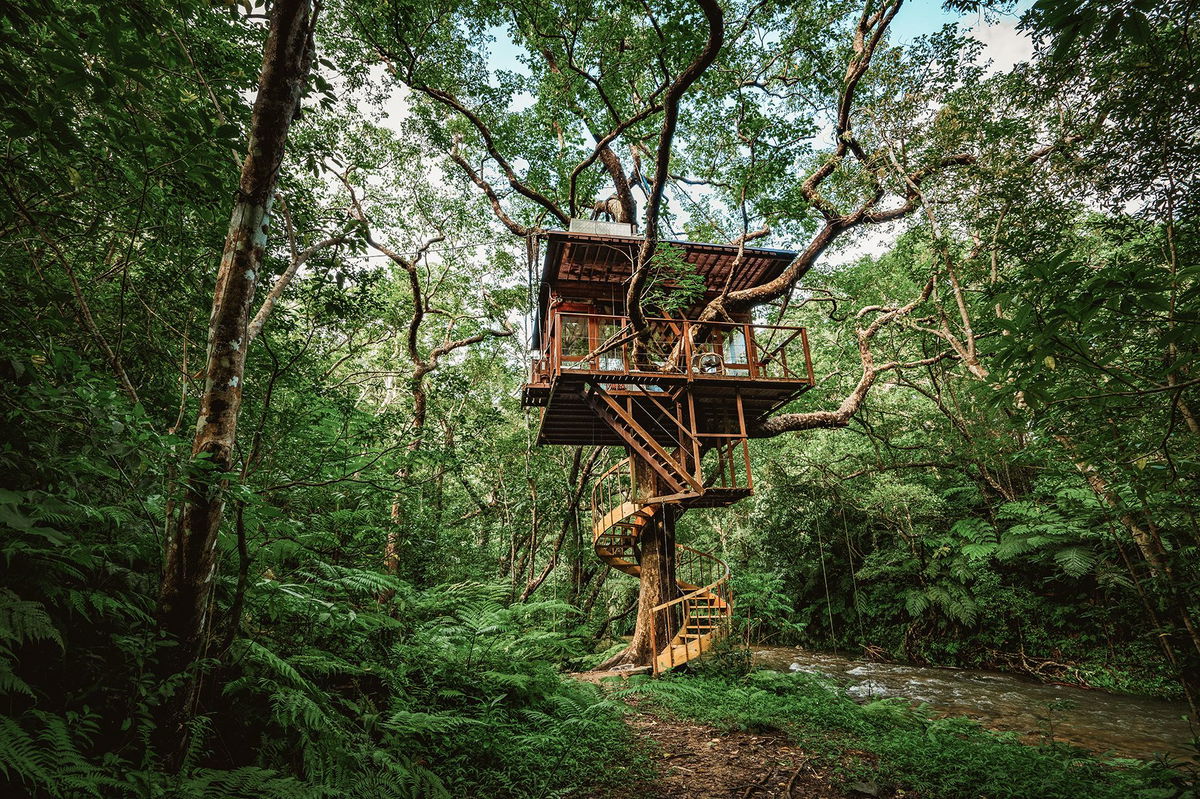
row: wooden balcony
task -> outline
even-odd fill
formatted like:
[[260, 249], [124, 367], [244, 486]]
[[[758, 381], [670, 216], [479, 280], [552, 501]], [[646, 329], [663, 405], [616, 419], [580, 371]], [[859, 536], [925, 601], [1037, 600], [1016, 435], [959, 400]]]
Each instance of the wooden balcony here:
[[613, 383], [671, 383], [679, 380], [728, 381], [781, 381], [812, 384], [814, 379], [805, 327], [723, 322], [700, 322], [686, 319], [648, 318], [649, 340], [640, 358], [634, 358], [634, 334], [626, 316], [555, 312], [544, 338], [544, 349], [534, 363], [529, 385], [547, 385], [563, 373], [588, 374]]
[[523, 405], [544, 407], [539, 440], [543, 443], [620, 444], [581, 398], [588, 385], [601, 386], [609, 394], [629, 401], [631, 412], [650, 422], [657, 413], [654, 406], [681, 400], [684, 394], [697, 421], [697, 429], [710, 433], [729, 433], [762, 418], [815, 384], [806, 331], [803, 327], [661, 318], [648, 318], [649, 338], [639, 352], [627, 316], [554, 312], [543, 336], [543, 349], [533, 361], [529, 382], [522, 388]]

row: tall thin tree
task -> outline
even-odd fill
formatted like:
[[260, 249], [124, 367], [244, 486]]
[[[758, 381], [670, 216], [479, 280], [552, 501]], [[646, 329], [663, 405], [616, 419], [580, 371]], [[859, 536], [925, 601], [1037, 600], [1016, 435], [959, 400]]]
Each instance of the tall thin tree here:
[[164, 671], [174, 673], [187, 669], [204, 650], [210, 620], [208, 612], [217, 565], [216, 548], [228, 482], [226, 475], [232, 470], [238, 419], [241, 407], [248, 334], [256, 286], [267, 241], [271, 208], [291, 123], [296, 118], [302, 89], [314, 55], [314, 26], [317, 13], [312, 0], [277, 0], [271, 9], [261, 73], [249, 131], [249, 142], [216, 281], [209, 327], [207, 363], [181, 517], [165, 544], [165, 563], [158, 604], [158, 619], [161, 629], [179, 643], [164, 663]]

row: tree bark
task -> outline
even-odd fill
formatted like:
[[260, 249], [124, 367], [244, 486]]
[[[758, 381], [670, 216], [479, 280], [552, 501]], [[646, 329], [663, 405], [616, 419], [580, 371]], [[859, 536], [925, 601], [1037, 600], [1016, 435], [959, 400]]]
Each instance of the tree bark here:
[[620, 204], [621, 212], [616, 220], [617, 222], [628, 223], [636, 225], [636, 204], [631, 189], [630, 183], [626, 176], [620, 160], [610, 147], [606, 145], [600, 151], [599, 158], [613, 179], [614, 188]]
[[[216, 547], [228, 474], [232, 469], [248, 339], [247, 331], [258, 273], [266, 245], [268, 220], [291, 121], [295, 118], [302, 88], [313, 57], [313, 13], [311, 0], [279, 0], [273, 5], [249, 136], [249, 144], [218, 272], [210, 320], [206, 377], [193, 444], [191, 471], [186, 483], [182, 519], [166, 542], [164, 570], [157, 609], [159, 627], [178, 644], [162, 664], [170, 674], [185, 670], [203, 653], [209, 621], [207, 613], [217, 565]], [[171, 721], [178, 726], [186, 719], [186, 708]]]
[[645, 218], [645, 231], [638, 255], [638, 260], [626, 290], [626, 311], [631, 325], [638, 335], [634, 350], [636, 358], [640, 349], [645, 346], [648, 329], [641, 305], [643, 286], [648, 276], [650, 262], [657, 249], [660, 208], [670, 172], [669, 165], [671, 149], [678, 121], [680, 103], [685, 92], [700, 78], [716, 59], [725, 37], [723, 9], [715, 0], [696, 0], [708, 23], [708, 36], [703, 49], [666, 90], [662, 103], [664, 114], [654, 161], [655, 172], [647, 200]]

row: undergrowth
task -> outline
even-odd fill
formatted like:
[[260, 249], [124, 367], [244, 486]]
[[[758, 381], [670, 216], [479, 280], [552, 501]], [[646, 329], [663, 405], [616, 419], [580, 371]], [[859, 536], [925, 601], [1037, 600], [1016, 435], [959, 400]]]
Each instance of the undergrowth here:
[[[192, 724], [190, 746], [179, 774], [166, 774], [152, 745], [156, 704], [171, 688], [142, 675], [153, 660], [154, 641], [133, 636], [120, 617], [95, 619], [103, 633], [84, 648], [73, 640], [72, 607], [22, 599], [9, 590], [0, 595], [0, 661], [6, 712], [0, 716], [0, 790], [4, 795], [138, 797], [433, 797], [438, 796], [557, 797], [615, 779], [636, 766], [618, 705], [603, 698], [594, 687], [562, 678], [554, 666], [575, 644], [543, 624], [555, 603], [504, 604], [498, 587], [464, 583], [418, 593], [374, 573], [326, 567], [301, 584], [264, 580], [255, 594], [250, 616], [264, 624], [253, 637], [237, 638], [223, 656], [210, 662], [209, 680], [223, 686]], [[44, 676], [118, 659], [121, 647], [134, 655], [122, 680], [123, 692], [102, 689], [90, 694], [76, 682], [64, 696]], [[374, 610], [380, 589], [394, 591], [394, 597]], [[47, 669], [43, 656], [59, 663]]]
[[[245, 526], [254, 532], [242, 580], [236, 539], [223, 534], [211, 646], [203, 663], [202, 693], [180, 769], [165, 769], [170, 744], [156, 723], [182, 678], [157, 676], [166, 641], [156, 629], [154, 612], [171, 465], [187, 447], [185, 440], [155, 432], [142, 410], [91, 377], [77, 360], [65, 355], [45, 368], [63, 374], [23, 385], [19, 405], [0, 405], [0, 429], [13, 444], [0, 447], [0, 617], [0, 796], [200, 799], [340, 797], [554, 797], [584, 791], [637, 767], [619, 707], [593, 687], [562, 678], [558, 668], [588, 651], [571, 629], [576, 611], [560, 602], [510, 603], [511, 586], [458, 581], [423, 590], [371, 568], [346, 566], [346, 551], [374, 552], [383, 535], [354, 516], [379, 505], [370, 492], [339, 494], [340, 509], [330, 509], [327, 494], [296, 495], [281, 509], [237, 485], [230, 490], [244, 506]], [[45, 429], [22, 424], [29, 413], [43, 419]]]
[[874, 783], [881, 790], [928, 799], [1160, 799], [1193, 795], [1187, 774], [1164, 763], [1127, 760], [1104, 761], [1085, 752], [1062, 746], [1035, 747], [1019, 742], [1014, 734], [990, 731], [965, 718], [934, 719], [923, 707], [911, 707], [906, 700], [886, 699], [859, 705], [828, 683], [808, 675], [755, 671], [740, 679], [705, 676], [674, 676], [654, 681], [633, 679], [630, 686], [613, 692], [618, 696], [638, 695], [643, 704], [726, 730], [784, 731], [822, 767], [832, 770], [842, 781]]

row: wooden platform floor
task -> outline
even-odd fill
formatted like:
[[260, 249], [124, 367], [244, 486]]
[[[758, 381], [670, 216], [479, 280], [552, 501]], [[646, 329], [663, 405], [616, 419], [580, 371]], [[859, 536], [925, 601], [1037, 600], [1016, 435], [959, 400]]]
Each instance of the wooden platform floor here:
[[[617, 383], [604, 382], [608, 376], [602, 374], [564, 373], [549, 384], [526, 384], [522, 390], [523, 405], [543, 408], [538, 440], [539, 444], [620, 446], [623, 440], [591, 409], [583, 397], [590, 381], [600, 382], [613, 398], [632, 400], [635, 418], [661, 444], [668, 446], [674, 443], [676, 432], [674, 425], [642, 390]], [[739, 430], [736, 406], [737, 396], [741, 397], [747, 425], [751, 426], [811, 388], [807, 380], [773, 380], [732, 377], [708, 377], [689, 380], [682, 377], [667, 376], [654, 385], [663, 391], [653, 391], [654, 398], [669, 406], [673, 392], [690, 392], [696, 411], [698, 432], [732, 434]]]

